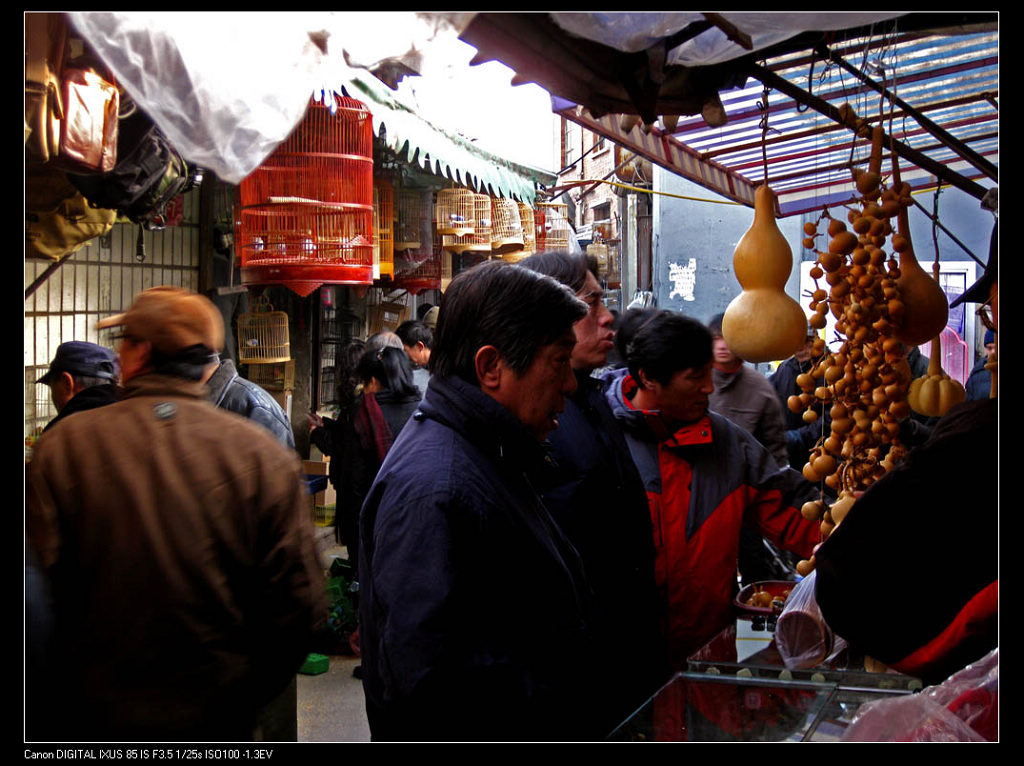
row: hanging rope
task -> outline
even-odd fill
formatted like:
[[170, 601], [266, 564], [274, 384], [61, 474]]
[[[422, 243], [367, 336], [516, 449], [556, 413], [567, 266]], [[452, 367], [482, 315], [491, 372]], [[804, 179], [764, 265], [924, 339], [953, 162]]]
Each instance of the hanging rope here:
[[766, 140], [768, 132], [775, 129], [771, 129], [768, 123], [769, 115], [769, 99], [770, 89], [765, 85], [762, 94], [762, 100], [758, 103], [758, 107], [762, 114], [760, 125], [762, 137], [763, 184], [768, 185], [768, 171], [767, 144]]

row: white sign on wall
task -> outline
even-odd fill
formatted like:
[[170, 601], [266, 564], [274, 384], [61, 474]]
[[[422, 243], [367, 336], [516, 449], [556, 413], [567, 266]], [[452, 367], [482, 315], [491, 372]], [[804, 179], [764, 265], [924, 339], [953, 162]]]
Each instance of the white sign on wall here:
[[676, 261], [668, 263], [669, 271], [669, 280], [674, 284], [668, 298], [680, 297], [686, 301], [694, 301], [696, 258], [689, 258], [688, 264], [682, 265]]

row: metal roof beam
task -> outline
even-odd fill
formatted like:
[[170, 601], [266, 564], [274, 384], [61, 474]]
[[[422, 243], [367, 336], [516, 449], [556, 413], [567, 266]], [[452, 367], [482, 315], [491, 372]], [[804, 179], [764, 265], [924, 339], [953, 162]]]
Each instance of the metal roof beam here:
[[990, 162], [976, 153], [897, 95], [848, 62], [844, 58], [823, 44], [818, 50], [820, 54], [836, 64], [910, 115], [923, 127], [937, 139], [993, 180], [998, 180], [998, 169]]
[[[980, 200], [986, 194], [987, 189], [941, 164], [890, 136], [885, 136], [885, 142], [896, 154], [950, 184]], [[757, 64], [750, 63], [750, 74], [768, 87], [776, 89], [841, 124], [845, 122], [838, 109], [826, 101], [807, 92], [767, 69]]]

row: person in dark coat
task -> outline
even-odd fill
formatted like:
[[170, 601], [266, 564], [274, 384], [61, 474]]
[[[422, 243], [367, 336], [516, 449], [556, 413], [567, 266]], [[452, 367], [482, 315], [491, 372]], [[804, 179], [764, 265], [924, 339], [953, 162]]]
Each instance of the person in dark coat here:
[[391, 346], [369, 346], [363, 350], [352, 372], [358, 389], [345, 414], [336, 420], [310, 418], [312, 428], [310, 440], [331, 458], [330, 478], [337, 492], [336, 516], [341, 538], [345, 543], [353, 569], [357, 571], [359, 546], [358, 515], [367, 491], [395, 438], [420, 402], [421, 394], [413, 382], [411, 365], [403, 349]]
[[598, 601], [600, 624], [599, 636], [606, 644], [606, 656], [625, 658], [616, 664], [622, 671], [607, 675], [607, 713], [613, 725], [620, 723], [669, 678], [669, 672], [659, 628], [660, 613], [658, 595], [655, 584], [653, 535], [646, 493], [620, 429], [606, 401], [603, 382], [592, 374], [605, 365], [614, 342], [613, 317], [602, 300], [603, 290], [597, 278], [597, 260], [582, 254], [553, 251], [533, 255], [519, 262], [519, 266], [549, 275], [568, 287], [588, 305], [588, 314], [574, 325], [576, 340], [571, 361], [578, 389], [569, 396], [558, 426], [547, 438], [555, 465], [551, 484], [541, 492], [546, 506], [579, 552]]
[[119, 397], [118, 383], [120, 371], [117, 355], [111, 350], [93, 343], [81, 341], [68, 341], [59, 346], [47, 372], [35, 383], [49, 386], [53, 403], [59, 413], [44, 427], [44, 433], [63, 419], [75, 413], [106, 405], [117, 401]]
[[989, 361], [989, 357], [995, 349], [995, 340], [994, 333], [988, 329], [984, 337], [985, 355], [977, 361], [971, 371], [965, 384], [966, 400], [971, 401], [990, 398], [991, 394], [991, 375], [986, 366]]
[[430, 365], [432, 376], [423, 402], [397, 438], [369, 492], [361, 513], [360, 624], [364, 693], [373, 740], [505, 741], [590, 740], [606, 735], [592, 707], [607, 670], [599, 667], [591, 632], [592, 595], [578, 553], [557, 525], [536, 491], [550, 467], [543, 445], [577, 383], [569, 361], [575, 341], [572, 325], [586, 314], [586, 306], [556, 281], [505, 261], [488, 261], [457, 274], [443, 296]]

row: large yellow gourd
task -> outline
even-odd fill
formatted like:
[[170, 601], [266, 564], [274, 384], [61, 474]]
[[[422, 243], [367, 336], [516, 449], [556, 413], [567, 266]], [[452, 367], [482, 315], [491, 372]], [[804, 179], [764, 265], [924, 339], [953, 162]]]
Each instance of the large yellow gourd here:
[[736, 246], [733, 259], [734, 272], [743, 290], [729, 305], [722, 319], [722, 335], [731, 351], [748, 362], [763, 362], [786, 359], [801, 348], [807, 336], [808, 320], [801, 306], [784, 291], [792, 268], [792, 252], [775, 219], [775, 194], [766, 183], [755, 191], [754, 221]]

